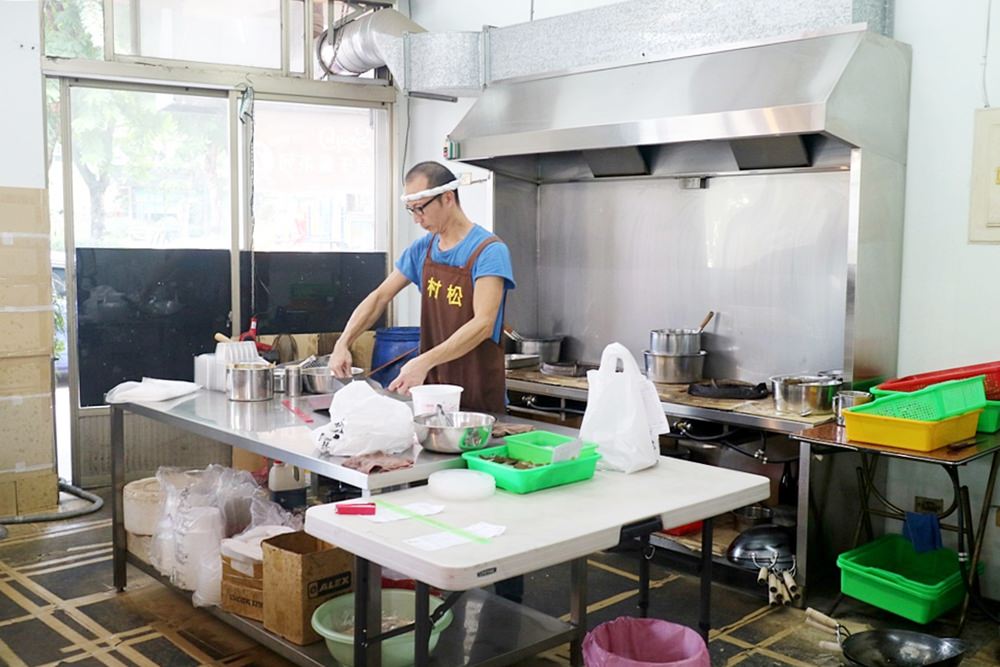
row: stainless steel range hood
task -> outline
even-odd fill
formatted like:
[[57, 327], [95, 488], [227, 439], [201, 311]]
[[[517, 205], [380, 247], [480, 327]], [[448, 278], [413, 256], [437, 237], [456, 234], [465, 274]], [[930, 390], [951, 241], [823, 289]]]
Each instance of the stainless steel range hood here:
[[907, 126], [905, 122], [908, 99], [910, 47], [855, 26], [845, 31], [684, 56], [652, 62], [490, 84], [449, 137], [459, 160], [535, 182], [590, 179], [611, 176], [712, 174], [764, 169], [817, 167], [846, 164], [851, 147], [865, 147], [905, 164]]

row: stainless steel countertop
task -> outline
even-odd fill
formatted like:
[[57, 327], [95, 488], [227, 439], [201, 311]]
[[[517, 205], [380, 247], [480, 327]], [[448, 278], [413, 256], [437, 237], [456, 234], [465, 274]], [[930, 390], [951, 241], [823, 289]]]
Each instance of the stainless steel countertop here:
[[[413, 461], [413, 467], [393, 471], [367, 474], [341, 465], [346, 457], [324, 457], [319, 454], [310, 432], [328, 423], [330, 417], [313, 412], [314, 408], [327, 408], [333, 395], [307, 395], [291, 398], [279, 393], [272, 401], [244, 402], [229, 401], [224, 393], [202, 389], [193, 394], [169, 401], [124, 404], [117, 407], [229, 445], [292, 464], [321, 475], [370, 491], [426, 479], [430, 474], [439, 470], [466, 467], [459, 455], [433, 453], [416, 446], [400, 455]], [[285, 399], [313, 419], [313, 423], [307, 424], [282, 404]], [[501, 416], [504, 421], [525, 421], [516, 418]]]

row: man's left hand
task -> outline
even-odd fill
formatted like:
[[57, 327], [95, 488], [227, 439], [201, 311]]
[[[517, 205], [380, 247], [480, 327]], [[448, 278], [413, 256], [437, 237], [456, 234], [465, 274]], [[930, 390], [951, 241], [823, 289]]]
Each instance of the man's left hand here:
[[430, 369], [425, 361], [419, 356], [404, 364], [395, 380], [389, 385], [388, 390], [393, 392], [408, 395], [411, 388], [423, 384]]

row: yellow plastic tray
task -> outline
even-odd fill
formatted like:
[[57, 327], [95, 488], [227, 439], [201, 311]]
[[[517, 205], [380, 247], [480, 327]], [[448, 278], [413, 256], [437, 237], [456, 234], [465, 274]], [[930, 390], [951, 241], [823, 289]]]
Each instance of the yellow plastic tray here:
[[925, 452], [974, 437], [981, 410], [974, 410], [958, 416], [936, 421], [920, 421], [854, 412], [849, 409], [843, 412], [845, 419], [846, 433], [849, 440]]

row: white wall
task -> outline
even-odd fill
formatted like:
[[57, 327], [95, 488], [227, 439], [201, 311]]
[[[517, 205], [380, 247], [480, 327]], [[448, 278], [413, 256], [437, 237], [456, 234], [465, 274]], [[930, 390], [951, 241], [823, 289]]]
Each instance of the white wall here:
[[40, 63], [39, 4], [38, 0], [0, 0], [0, 61], [3, 73], [4, 100], [0, 105], [0, 186], [9, 187], [46, 188], [42, 80]]
[[[983, 106], [982, 67], [988, 0], [944, 4], [931, 0], [896, 0], [894, 37], [913, 46], [900, 334], [899, 373], [906, 374], [1000, 358], [1000, 245], [974, 245], [967, 243], [974, 110]], [[905, 509], [912, 509], [914, 495], [942, 498], [950, 505], [952, 495], [946, 474], [937, 467], [895, 462], [889, 467], [888, 484], [891, 499]], [[1000, 598], [1000, 533], [992, 515], [988, 519], [983, 558], [987, 564], [984, 591], [991, 598]], [[1000, 3], [994, 3], [987, 83], [993, 105], [1000, 105]], [[974, 511], [978, 511], [988, 473], [988, 461], [979, 461], [962, 468], [963, 482], [969, 485]], [[887, 522], [886, 531], [898, 531], [899, 523]], [[954, 534], [944, 535], [954, 546]]]

